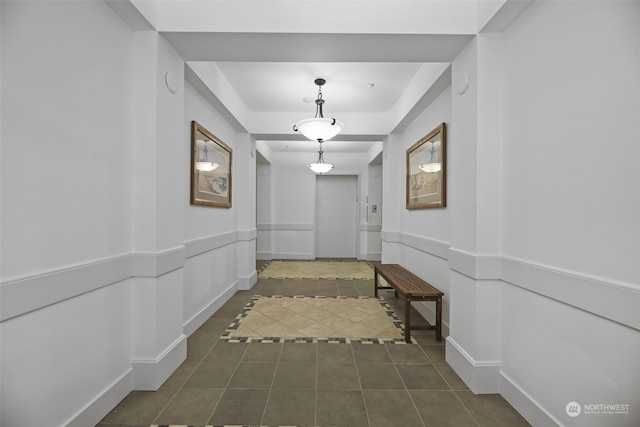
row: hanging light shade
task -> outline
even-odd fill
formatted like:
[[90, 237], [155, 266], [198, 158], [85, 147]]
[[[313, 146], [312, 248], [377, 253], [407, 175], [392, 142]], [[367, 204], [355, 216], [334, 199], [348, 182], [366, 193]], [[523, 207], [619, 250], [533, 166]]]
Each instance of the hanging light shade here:
[[334, 119], [322, 118], [312, 118], [299, 121], [294, 128], [310, 140], [329, 140], [338, 134], [342, 128], [342, 125]]
[[317, 162], [315, 163], [308, 164], [308, 167], [314, 172], [318, 174], [323, 174], [328, 172], [335, 166], [329, 163], [325, 163], [324, 158], [323, 160], [322, 140], [319, 140], [320, 144], [319, 157]]
[[429, 163], [420, 164], [419, 167], [421, 170], [427, 173], [432, 173], [439, 172], [442, 167], [440, 162], [435, 159], [435, 151], [436, 153], [435, 145], [435, 141], [431, 141], [432, 145], [430, 152], [430, 156]]
[[210, 162], [208, 159], [208, 150], [207, 146], [206, 141], [200, 141], [205, 145], [203, 150], [204, 154], [195, 164], [196, 169], [200, 171], [207, 172], [213, 171], [220, 166], [218, 163]]
[[198, 161], [200, 162], [196, 162], [196, 169], [200, 171], [209, 172], [215, 170], [218, 166], [219, 168], [219, 164], [211, 162], [204, 162]]
[[302, 133], [306, 137], [311, 140], [324, 141], [331, 139], [341, 131], [343, 127], [342, 123], [333, 118], [324, 118], [323, 113], [323, 107], [324, 101], [322, 97], [321, 87], [326, 83], [325, 79], [319, 78], [314, 81], [319, 88], [318, 93], [318, 97], [315, 102], [316, 104], [316, 113], [314, 118], [305, 119], [297, 123], [293, 127], [294, 131]]
[[318, 174], [323, 174], [329, 172], [334, 166], [333, 164], [321, 163], [313, 163], [308, 165], [312, 171]]
[[428, 173], [432, 173], [439, 172], [441, 169], [441, 164], [439, 163], [428, 163], [420, 165], [419, 164], [419, 168], [423, 171]]

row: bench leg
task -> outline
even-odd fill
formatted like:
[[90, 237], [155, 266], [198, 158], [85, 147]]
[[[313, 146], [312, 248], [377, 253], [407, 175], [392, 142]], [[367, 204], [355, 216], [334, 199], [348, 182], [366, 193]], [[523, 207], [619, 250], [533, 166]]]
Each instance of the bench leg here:
[[442, 306], [442, 299], [440, 296], [436, 301], [436, 325], [435, 331], [436, 341], [441, 341], [442, 339], [441, 328]]
[[410, 322], [411, 314], [411, 300], [407, 298], [405, 300], [405, 332], [404, 336], [406, 344], [407, 343], [411, 343], [410, 333], [411, 327], [411, 320]]
[[379, 280], [377, 271], [375, 271], [374, 274], [374, 295], [377, 299], [378, 295], [378, 292]]

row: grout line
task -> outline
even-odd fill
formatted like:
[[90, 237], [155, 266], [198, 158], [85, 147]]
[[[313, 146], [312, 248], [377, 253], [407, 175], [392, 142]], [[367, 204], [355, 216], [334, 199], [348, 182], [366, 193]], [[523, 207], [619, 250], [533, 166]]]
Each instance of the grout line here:
[[[157, 423], [160, 416], [169, 406], [175, 399], [178, 394], [180, 393], [184, 386], [189, 380], [200, 366], [206, 356], [211, 350], [215, 345], [215, 343], [197, 364], [191, 373], [187, 377], [183, 383], [178, 387], [176, 391], [163, 407], [160, 410], [156, 416], [153, 420], [152, 425], [154, 425]], [[184, 363], [184, 361], [180, 364]]]
[[420, 413], [411, 394], [407, 389], [406, 391], [413, 406], [419, 418], [423, 425], [424, 426], [426, 426], [425, 422]]
[[[215, 342], [203, 356], [201, 360], [197, 362], [197, 364], [193, 370], [188, 376], [176, 392], [167, 403], [160, 411], [154, 420], [152, 424], [155, 424], [160, 416], [168, 407], [172, 403], [176, 397], [188, 382], [197, 370], [204, 362], [207, 357], [216, 346], [217, 344], [221, 342], [219, 338], [214, 341]], [[240, 358], [234, 372], [231, 376], [227, 383], [227, 387], [224, 388], [225, 392], [242, 359], [246, 353], [248, 347]], [[224, 392], [223, 392], [208, 418], [207, 421], [208, 422], [215, 411], [223, 396]], [[211, 315], [208, 320], [214, 318]], [[203, 326], [201, 325], [198, 329], [199, 329]]]
[[[224, 390], [220, 397], [218, 401], [214, 406], [212, 410], [207, 419], [208, 424], [211, 420], [211, 419], [221, 401], [229, 387], [230, 383], [238, 369], [249, 348], [248, 344], [241, 357], [239, 359], [233, 372], [229, 378], [224, 388]], [[216, 343], [210, 350], [204, 358], [203, 358], [201, 363], [203, 363], [205, 359], [217, 344], [221, 342], [219, 339]]]
[[455, 396], [469, 415], [473, 421], [478, 426], [480, 426], [480, 424], [476, 419], [471, 412], [464, 403], [459, 397], [456, 391], [453, 391], [453, 392]]
[[315, 385], [314, 390], [315, 392], [314, 397], [315, 395], [314, 410], [314, 425], [316, 426], [320, 425], [318, 423], [318, 366], [319, 362], [318, 351], [319, 347], [316, 343], [315, 360]]
[[[430, 364], [431, 363], [432, 365], [436, 365], [435, 364], [431, 359], [429, 356], [424, 350], [421, 344], [418, 343], [417, 345], [420, 350], [424, 355]], [[434, 367], [435, 369], [435, 366]]]
[[[284, 350], [284, 342], [279, 344], [281, 347], [276, 363], [273, 376], [270, 387], [268, 392], [260, 422], [260, 425], [264, 425], [264, 418], [268, 406], [275, 381], [279, 366], [281, 357]], [[261, 343], [255, 345], [266, 345]]]
[[360, 377], [360, 373], [358, 368], [358, 364], [355, 358], [355, 355], [353, 351], [353, 344], [350, 344], [352, 359], [353, 357], [353, 362], [355, 367], [357, 379], [358, 379], [359, 389], [361, 393], [362, 398], [368, 425], [371, 426], [371, 421], [369, 415], [369, 410], [367, 407], [366, 399], [364, 393], [364, 389], [363, 389]]
[[385, 350], [386, 350], [391, 360], [395, 370], [401, 380], [402, 383], [404, 387], [404, 392], [407, 394], [418, 417], [423, 426], [425, 426], [425, 423], [420, 414], [420, 412], [417, 407], [412, 397], [408, 387], [397, 366], [398, 365], [394, 360], [391, 354], [385, 345]]
[[175, 399], [177, 395], [181, 392], [185, 385], [201, 365], [208, 354], [210, 353], [217, 343], [217, 342], [211, 346], [211, 347], [197, 364], [193, 370], [188, 376], [183, 383], [179, 386], [174, 394], [162, 408], [154, 419], [152, 423], [154, 426], [158, 420], [160, 416], [169, 406]]

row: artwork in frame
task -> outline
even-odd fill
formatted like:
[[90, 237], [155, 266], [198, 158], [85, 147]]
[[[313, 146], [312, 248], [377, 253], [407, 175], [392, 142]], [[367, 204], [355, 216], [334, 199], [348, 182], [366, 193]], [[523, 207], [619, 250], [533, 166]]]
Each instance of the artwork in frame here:
[[230, 208], [232, 201], [232, 149], [196, 121], [191, 122], [191, 204], [217, 207]]
[[412, 209], [438, 208], [446, 206], [446, 124], [442, 123], [406, 150], [406, 209]]

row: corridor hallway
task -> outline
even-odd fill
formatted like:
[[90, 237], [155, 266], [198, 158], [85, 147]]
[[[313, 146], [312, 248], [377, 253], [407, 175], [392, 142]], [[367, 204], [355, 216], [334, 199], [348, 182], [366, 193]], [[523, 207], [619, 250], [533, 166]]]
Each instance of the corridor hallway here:
[[[259, 279], [251, 290], [238, 292], [194, 333], [189, 337], [187, 358], [157, 392], [133, 391], [110, 413], [102, 420], [98, 427], [148, 427], [152, 425], [227, 426], [342, 426], [385, 427], [468, 426], [507, 427], [528, 426], [527, 422], [499, 395], [474, 395], [446, 363], [444, 341], [436, 343], [433, 330], [411, 332], [417, 344], [401, 344], [386, 342], [382, 344], [347, 343], [292, 343], [230, 342], [220, 338], [254, 295], [271, 296], [373, 296], [373, 280], [309, 279]], [[382, 291], [381, 295], [402, 319], [405, 304], [392, 292]], [[417, 324], [422, 320], [418, 313], [413, 312]], [[258, 261], [258, 271], [266, 264]]]

